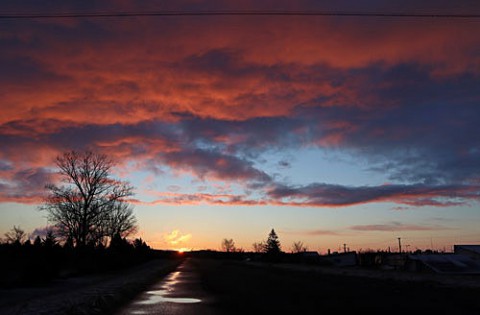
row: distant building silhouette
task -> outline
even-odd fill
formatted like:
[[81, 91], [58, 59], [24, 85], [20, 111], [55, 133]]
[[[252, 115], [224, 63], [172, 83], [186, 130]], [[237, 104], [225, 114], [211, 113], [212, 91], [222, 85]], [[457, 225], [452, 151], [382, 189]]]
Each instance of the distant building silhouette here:
[[424, 272], [429, 272], [445, 274], [480, 274], [480, 245], [454, 245], [454, 253], [434, 253], [430, 251], [416, 253], [408, 255], [406, 262], [405, 269], [409, 271]]
[[340, 267], [350, 266], [354, 266], [357, 265], [357, 253], [353, 251], [351, 252], [339, 253], [335, 253], [327, 255], [326, 259], [334, 265]]

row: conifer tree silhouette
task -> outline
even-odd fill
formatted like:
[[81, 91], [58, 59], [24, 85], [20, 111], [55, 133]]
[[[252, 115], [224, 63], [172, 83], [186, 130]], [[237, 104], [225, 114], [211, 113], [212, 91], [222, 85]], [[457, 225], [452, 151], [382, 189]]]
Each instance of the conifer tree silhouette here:
[[266, 242], [266, 253], [272, 255], [277, 255], [281, 253], [281, 245], [277, 235], [273, 228], [272, 229], [270, 233], [269, 232], [268, 238]]

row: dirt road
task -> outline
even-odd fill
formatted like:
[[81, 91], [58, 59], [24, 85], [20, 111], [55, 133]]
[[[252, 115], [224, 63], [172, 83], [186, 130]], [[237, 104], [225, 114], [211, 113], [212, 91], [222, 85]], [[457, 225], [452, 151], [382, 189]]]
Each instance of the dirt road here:
[[182, 263], [176, 270], [141, 294], [125, 307], [120, 310], [116, 315], [155, 314], [175, 315], [180, 314], [187, 315], [194, 314], [211, 315], [224, 313], [216, 306], [214, 296], [204, 290], [197, 265], [193, 263], [190, 258]]

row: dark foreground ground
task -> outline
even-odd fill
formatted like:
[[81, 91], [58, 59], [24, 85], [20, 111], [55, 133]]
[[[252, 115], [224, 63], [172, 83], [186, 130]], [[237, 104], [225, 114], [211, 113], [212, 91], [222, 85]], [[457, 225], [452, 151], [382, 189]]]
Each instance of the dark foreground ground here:
[[[461, 276], [424, 275], [396, 272], [387, 272], [302, 265], [288, 265], [191, 258], [175, 270], [180, 261], [153, 261], [120, 273], [64, 280], [43, 287], [35, 288], [22, 288], [0, 291], [0, 314], [111, 314], [117, 312], [123, 314], [147, 314], [143, 312], [128, 311], [131, 298], [140, 299], [153, 290], [173, 288], [160, 303], [170, 303], [177, 298], [199, 298], [201, 302], [188, 307], [191, 314], [335, 314], [359, 312], [367, 314], [480, 314], [480, 278], [476, 276]], [[186, 307], [171, 304], [159, 307], [163, 314], [185, 314]]]
[[156, 259], [137, 266], [107, 273], [59, 279], [47, 283], [34, 286], [0, 289], [0, 315], [61, 315], [65, 314], [70, 315], [81, 314], [85, 315], [110, 314], [124, 304], [161, 278], [173, 271], [181, 262], [181, 260]]
[[[294, 266], [275, 266], [248, 264], [224, 261], [203, 261], [197, 260], [193, 262], [198, 269], [205, 290], [216, 296], [217, 306], [226, 313], [233, 314], [335, 314], [341, 312], [355, 312], [360, 311], [365, 314], [480, 314], [480, 287], [475, 285], [480, 279], [454, 278], [434, 275], [416, 277], [409, 274], [404, 275], [397, 273], [392, 277], [382, 274], [375, 275], [376, 271], [368, 272], [322, 268], [298, 268]], [[403, 278], [411, 280], [398, 280]]]

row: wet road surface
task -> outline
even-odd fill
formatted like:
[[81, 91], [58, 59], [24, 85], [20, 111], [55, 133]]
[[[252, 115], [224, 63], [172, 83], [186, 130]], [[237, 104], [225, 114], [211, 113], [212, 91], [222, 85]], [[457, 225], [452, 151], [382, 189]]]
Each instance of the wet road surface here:
[[215, 299], [203, 290], [201, 283], [200, 276], [191, 260], [187, 259], [174, 271], [144, 292], [117, 313], [119, 315], [162, 314], [182, 314], [186, 315], [191, 314], [222, 314], [216, 307], [214, 303]]

